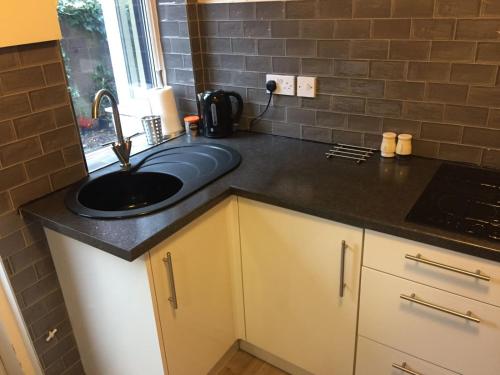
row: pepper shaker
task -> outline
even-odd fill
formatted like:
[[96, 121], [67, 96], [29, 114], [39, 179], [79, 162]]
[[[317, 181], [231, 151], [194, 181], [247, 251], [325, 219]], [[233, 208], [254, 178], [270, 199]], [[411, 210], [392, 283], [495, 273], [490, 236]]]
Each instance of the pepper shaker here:
[[384, 132], [383, 135], [383, 139], [380, 148], [381, 152], [381, 156], [388, 158], [391, 158], [395, 156], [396, 146], [396, 133], [392, 132]]
[[410, 156], [412, 153], [412, 135], [408, 134], [401, 134], [398, 136], [398, 140], [396, 148], [396, 153], [398, 156], [405, 157]]

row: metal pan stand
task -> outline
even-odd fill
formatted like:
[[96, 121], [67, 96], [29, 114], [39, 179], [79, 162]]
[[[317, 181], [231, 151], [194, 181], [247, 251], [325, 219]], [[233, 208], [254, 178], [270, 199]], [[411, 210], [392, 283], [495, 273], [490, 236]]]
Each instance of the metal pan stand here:
[[329, 158], [335, 157], [349, 159], [354, 160], [358, 165], [365, 161], [373, 155], [377, 150], [372, 148], [363, 147], [339, 143], [336, 144], [334, 144], [332, 149], [325, 153], [326, 157]]

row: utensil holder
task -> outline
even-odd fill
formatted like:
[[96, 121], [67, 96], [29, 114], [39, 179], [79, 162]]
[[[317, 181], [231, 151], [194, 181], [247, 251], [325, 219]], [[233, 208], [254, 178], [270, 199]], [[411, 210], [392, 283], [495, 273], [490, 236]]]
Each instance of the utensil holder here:
[[160, 144], [163, 140], [163, 133], [162, 128], [161, 117], [156, 115], [148, 116], [140, 118], [146, 135], [147, 143], [150, 145]]

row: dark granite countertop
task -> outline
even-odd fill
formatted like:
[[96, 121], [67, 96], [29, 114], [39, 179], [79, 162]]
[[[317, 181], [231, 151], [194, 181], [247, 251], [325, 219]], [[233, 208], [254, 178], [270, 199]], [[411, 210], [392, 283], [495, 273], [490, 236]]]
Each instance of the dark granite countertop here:
[[[197, 137], [193, 142], [226, 144], [239, 151], [244, 159], [238, 168], [173, 206], [162, 211], [142, 217], [116, 220], [104, 220], [84, 218], [71, 213], [63, 203], [67, 189], [56, 192], [31, 203], [22, 208], [24, 214], [41, 220], [44, 226], [127, 260], [132, 261], [232, 194], [264, 202], [347, 224], [374, 230], [494, 260], [500, 261], [500, 247], [498, 243], [407, 222], [404, 219], [442, 162], [416, 157], [403, 161], [382, 159], [377, 156], [360, 165], [345, 159], [326, 159], [324, 153], [329, 149], [329, 145], [280, 137], [242, 132], [231, 138], [212, 140]], [[165, 148], [189, 142], [187, 137], [181, 137], [160, 146]], [[146, 152], [132, 157], [132, 163], [143, 158]]]

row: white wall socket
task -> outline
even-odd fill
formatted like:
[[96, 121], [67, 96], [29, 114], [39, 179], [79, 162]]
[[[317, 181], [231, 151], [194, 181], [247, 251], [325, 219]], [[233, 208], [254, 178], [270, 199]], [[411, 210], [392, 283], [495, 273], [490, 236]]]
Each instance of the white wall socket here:
[[284, 95], [295, 96], [295, 76], [279, 75], [266, 74], [266, 81], [274, 80], [277, 85], [277, 89], [273, 93], [279, 95]]
[[316, 77], [308, 77], [300, 76], [298, 77], [297, 78], [297, 96], [302, 97], [308, 97], [312, 98], [316, 97]]

